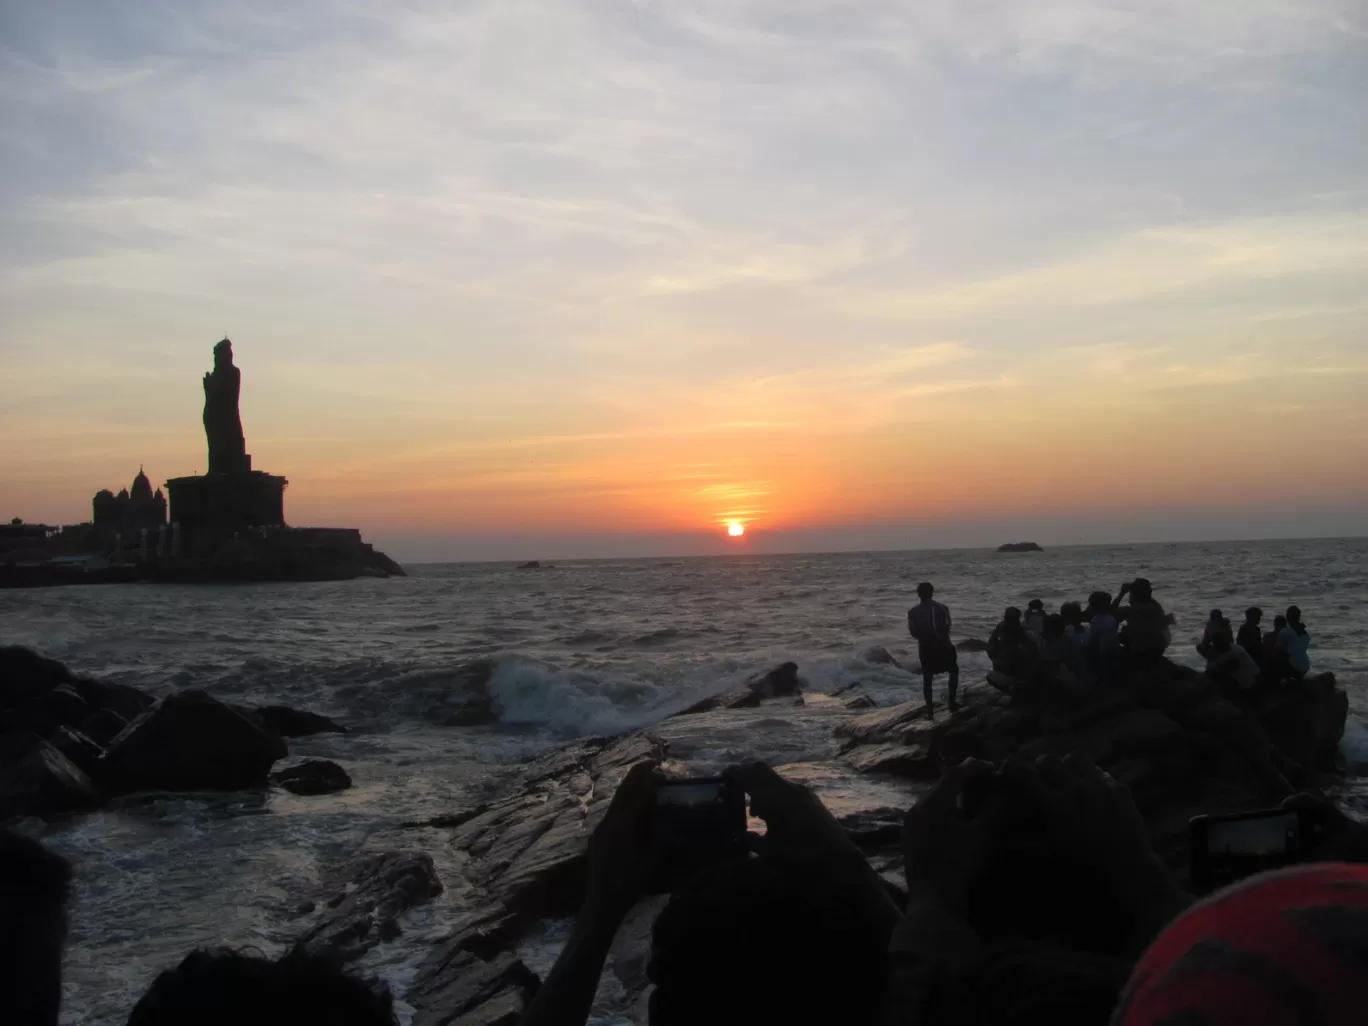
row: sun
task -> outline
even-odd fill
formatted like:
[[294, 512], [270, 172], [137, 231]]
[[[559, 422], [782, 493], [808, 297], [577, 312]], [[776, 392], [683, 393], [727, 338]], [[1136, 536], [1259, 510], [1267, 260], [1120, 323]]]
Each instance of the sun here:
[[745, 526], [740, 520], [730, 520], [727, 525], [727, 532], [730, 537], [742, 537], [745, 533]]

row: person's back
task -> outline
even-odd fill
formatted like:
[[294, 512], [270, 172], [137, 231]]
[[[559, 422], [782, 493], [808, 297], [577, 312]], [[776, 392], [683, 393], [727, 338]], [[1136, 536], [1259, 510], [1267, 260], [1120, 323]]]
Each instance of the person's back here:
[[1122, 637], [1131, 654], [1138, 657], [1152, 657], [1162, 655], [1171, 641], [1166, 611], [1154, 597], [1149, 582], [1139, 577], [1130, 587], [1132, 600], [1130, 605], [1118, 608], [1115, 612], [1118, 620], [1124, 620], [1126, 624]]
[[1252, 607], [1246, 611], [1246, 619], [1240, 628], [1236, 643], [1258, 663], [1263, 659], [1263, 638], [1260, 625], [1263, 611], [1256, 607]]
[[1291, 670], [1296, 676], [1304, 676], [1310, 669], [1309, 653], [1310, 635], [1301, 620], [1301, 613], [1297, 606], [1289, 607], [1286, 618], [1287, 623], [1279, 632], [1276, 643], [1278, 651], [1284, 655]]
[[1024, 625], [1026, 632], [1038, 641], [1043, 640], [1045, 630], [1046, 614], [1042, 600], [1032, 599], [1028, 604], [1024, 620]]

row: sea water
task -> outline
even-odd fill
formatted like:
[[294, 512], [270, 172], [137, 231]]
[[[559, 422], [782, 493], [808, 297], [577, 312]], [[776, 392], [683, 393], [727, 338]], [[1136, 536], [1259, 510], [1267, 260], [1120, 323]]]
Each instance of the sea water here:
[[[1062, 548], [1034, 554], [956, 551], [570, 562], [532, 570], [501, 564], [414, 566], [409, 578], [335, 583], [209, 587], [157, 585], [76, 587], [0, 592], [0, 643], [28, 644], [82, 672], [164, 693], [192, 686], [237, 701], [284, 703], [335, 716], [354, 732], [291, 741], [291, 754], [333, 758], [350, 770], [355, 787], [338, 795], [304, 798], [281, 793], [135, 798], [45, 829], [43, 840], [72, 859], [77, 871], [62, 1020], [72, 1023], [119, 1024], [152, 978], [196, 946], [254, 947], [271, 956], [285, 950], [299, 929], [292, 913], [325, 867], [366, 849], [417, 848], [431, 852], [449, 888], [441, 898], [406, 915], [403, 936], [370, 954], [361, 968], [386, 976], [401, 996], [420, 958], [466, 901], [459, 854], [446, 849], [443, 832], [403, 826], [496, 797], [515, 778], [518, 761], [566, 740], [645, 727], [778, 661], [795, 660], [811, 694], [858, 680], [881, 705], [921, 696], [919, 676], [863, 658], [877, 645], [916, 664], [905, 625], [917, 582], [931, 580], [954, 615], [954, 638], [986, 638], [1005, 607], [1039, 597], [1051, 608], [1143, 574], [1178, 621], [1171, 657], [1200, 666], [1193, 646], [1212, 607], [1239, 624], [1249, 604], [1273, 614], [1297, 603], [1313, 636], [1313, 669], [1334, 671], [1352, 699], [1345, 754], [1368, 760], [1368, 539]], [[830, 757], [834, 744], [822, 708], [775, 707], [763, 732], [721, 732], [688, 738], [689, 758], [725, 762], [755, 756], [790, 765]], [[491, 727], [444, 728], [455, 669], [481, 656], [496, 659], [489, 689], [500, 721]], [[885, 802], [877, 780], [822, 792], [829, 803]], [[983, 655], [961, 656], [966, 682], [987, 670]]]

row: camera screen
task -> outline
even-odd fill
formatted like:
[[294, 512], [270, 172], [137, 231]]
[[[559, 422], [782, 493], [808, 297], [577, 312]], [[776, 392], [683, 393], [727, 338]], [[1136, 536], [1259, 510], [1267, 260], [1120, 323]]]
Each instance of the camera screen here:
[[1207, 850], [1211, 856], [1241, 856], [1262, 857], [1297, 855], [1299, 846], [1298, 819], [1295, 812], [1273, 816], [1211, 822], [1207, 829]]
[[721, 801], [723, 792], [722, 783], [715, 781], [695, 781], [691, 782], [667, 783], [657, 786], [656, 796], [657, 804], [663, 806], [683, 806], [690, 807], [714, 804]]

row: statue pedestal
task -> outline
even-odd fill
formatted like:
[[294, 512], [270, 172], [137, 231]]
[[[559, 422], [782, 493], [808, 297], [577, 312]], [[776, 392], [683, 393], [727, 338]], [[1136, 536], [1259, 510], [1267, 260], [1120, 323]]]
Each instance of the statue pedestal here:
[[286, 478], [261, 471], [248, 471], [237, 473], [182, 477], [169, 480], [166, 485], [170, 498], [170, 520], [179, 523], [188, 536], [222, 536], [252, 528], [284, 525], [283, 504]]

